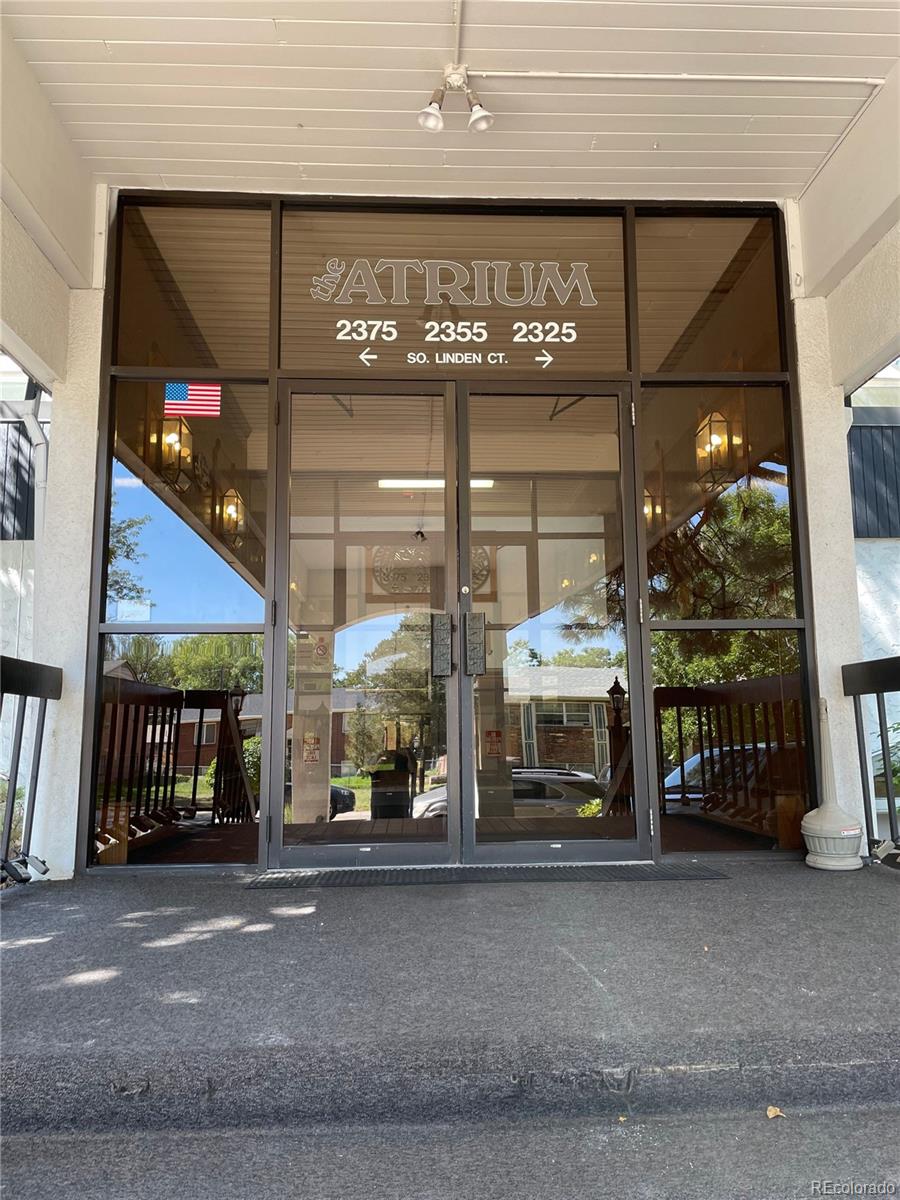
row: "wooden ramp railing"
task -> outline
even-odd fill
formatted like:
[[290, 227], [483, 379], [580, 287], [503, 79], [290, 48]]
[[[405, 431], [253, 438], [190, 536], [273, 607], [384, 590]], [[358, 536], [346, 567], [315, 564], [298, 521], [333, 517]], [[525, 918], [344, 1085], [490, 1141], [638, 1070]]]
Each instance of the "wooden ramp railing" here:
[[[202, 730], [205, 715], [212, 710], [219, 713], [217, 747], [213, 796], [213, 823], [231, 823], [252, 821], [256, 815], [257, 801], [248, 773], [243, 753], [238, 719], [243, 693], [211, 690], [189, 690], [184, 693], [184, 706], [199, 710], [198, 729]], [[199, 755], [200, 741], [198, 737], [196, 750]]]
[[[179, 690], [110, 675], [104, 676], [97, 781], [95, 841], [98, 862], [105, 864], [128, 862], [129, 848], [188, 833], [197, 827], [198, 800], [197, 789], [202, 767], [200, 760], [204, 713], [218, 713], [218, 735], [215, 772], [209, 824], [254, 821], [258, 804], [245, 766], [238, 717], [242, 693], [208, 690]], [[190, 725], [195, 731], [192, 765], [185, 765], [182, 740], [184, 709], [199, 709], [199, 721]], [[189, 796], [185, 791], [192, 774]]]
[[659, 772], [659, 804], [662, 817], [673, 804], [692, 808], [706, 820], [773, 837], [784, 849], [801, 847], [799, 821], [809, 805], [806, 739], [800, 675], [795, 674], [692, 687], [659, 687], [654, 690], [655, 726]]

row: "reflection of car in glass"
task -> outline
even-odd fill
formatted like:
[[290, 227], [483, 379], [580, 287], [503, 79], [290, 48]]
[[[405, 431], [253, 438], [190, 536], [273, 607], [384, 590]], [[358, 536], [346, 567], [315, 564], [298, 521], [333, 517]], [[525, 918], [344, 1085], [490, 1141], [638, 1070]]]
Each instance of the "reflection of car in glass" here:
[[[515, 817], [557, 816], [576, 817], [583, 805], [603, 796], [604, 790], [594, 775], [584, 772], [540, 767], [512, 769], [512, 798]], [[447, 813], [447, 790], [445, 786], [417, 795], [413, 801], [412, 814], [414, 818], [446, 817]], [[492, 794], [503, 801], [508, 800], [508, 786], [483, 789], [486, 801]]]
[[331, 784], [330, 791], [329, 820], [334, 820], [338, 814], [354, 811], [356, 804], [356, 795], [352, 789]]
[[[356, 795], [354, 791], [348, 788], [331, 784], [329, 798], [329, 820], [334, 820], [337, 815], [354, 811], [356, 806]], [[291, 804], [291, 765], [289, 759], [286, 764], [285, 781], [285, 804]]]
[[693, 755], [669, 772], [664, 781], [664, 802], [693, 803], [705, 804], [714, 798], [732, 798], [738, 796], [760, 797], [773, 793], [805, 793], [805, 759], [795, 744], [768, 747], [760, 745], [712, 747]]

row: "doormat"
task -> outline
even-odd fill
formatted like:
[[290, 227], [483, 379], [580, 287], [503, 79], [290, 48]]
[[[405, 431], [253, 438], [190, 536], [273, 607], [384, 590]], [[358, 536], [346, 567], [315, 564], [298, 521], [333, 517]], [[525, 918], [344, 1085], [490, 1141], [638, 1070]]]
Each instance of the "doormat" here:
[[484, 865], [303, 869], [270, 871], [258, 876], [244, 886], [251, 889], [312, 888], [321, 887], [360, 887], [459, 883], [552, 882], [653, 882], [727, 879], [725, 872], [697, 863], [660, 864], [626, 863], [622, 864], [567, 864], [490, 866]]

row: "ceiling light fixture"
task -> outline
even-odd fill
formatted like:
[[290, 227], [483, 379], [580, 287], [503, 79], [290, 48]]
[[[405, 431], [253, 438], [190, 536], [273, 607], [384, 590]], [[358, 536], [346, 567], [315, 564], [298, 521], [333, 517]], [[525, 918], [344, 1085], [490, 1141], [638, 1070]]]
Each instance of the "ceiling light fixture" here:
[[417, 113], [417, 121], [420, 127], [430, 132], [438, 133], [445, 127], [441, 111], [445, 94], [445, 90], [442, 86], [433, 91], [430, 101]]
[[467, 88], [466, 96], [470, 111], [468, 126], [469, 132], [481, 132], [490, 128], [494, 122], [494, 115], [482, 105], [476, 91]]
[[[378, 479], [378, 488], [382, 490], [402, 490], [409, 491], [432, 490], [439, 490], [445, 487], [444, 479], [431, 478], [433, 479]], [[494, 487], [494, 479], [473, 479], [469, 480], [472, 489], [489, 489]]]
[[470, 112], [467, 129], [474, 132], [481, 132], [490, 128], [494, 122], [494, 116], [481, 102], [476, 92], [469, 87], [468, 70], [466, 64], [454, 63], [445, 67], [442, 84], [434, 90], [429, 101], [417, 114], [417, 122], [421, 128], [434, 133], [442, 131], [444, 127], [444, 121], [441, 109], [446, 93], [456, 92], [465, 95]]

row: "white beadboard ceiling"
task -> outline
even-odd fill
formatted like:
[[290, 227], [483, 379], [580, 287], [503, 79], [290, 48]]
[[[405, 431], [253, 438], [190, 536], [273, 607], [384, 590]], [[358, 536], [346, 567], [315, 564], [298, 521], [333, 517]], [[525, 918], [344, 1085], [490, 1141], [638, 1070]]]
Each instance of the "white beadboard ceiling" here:
[[[751, 0], [241, 0], [2, 0], [2, 17], [85, 161], [100, 179], [123, 187], [428, 195], [779, 199], [801, 192], [874, 92], [900, 55], [900, 0]], [[702, 78], [626, 80], [494, 78], [472, 80], [497, 121], [485, 134], [467, 134], [462, 96], [447, 96], [443, 134], [420, 131], [414, 117], [454, 56], [458, 4], [462, 3], [461, 58], [472, 72], [511, 71], [683, 74]]]

